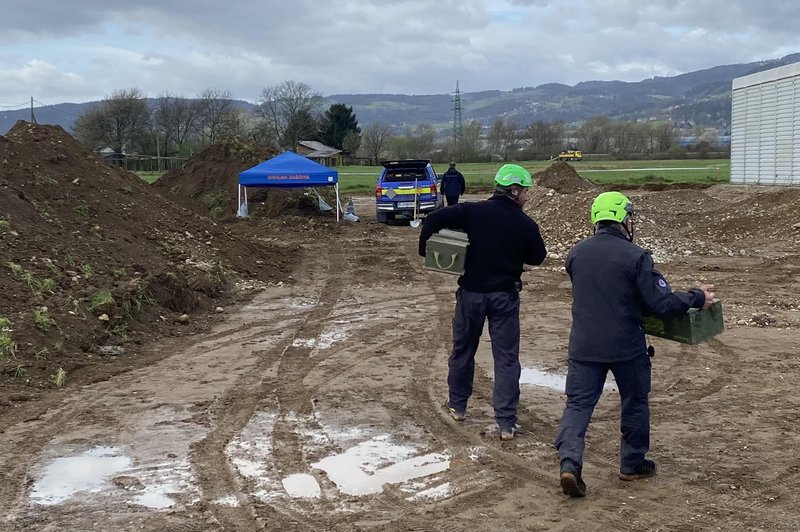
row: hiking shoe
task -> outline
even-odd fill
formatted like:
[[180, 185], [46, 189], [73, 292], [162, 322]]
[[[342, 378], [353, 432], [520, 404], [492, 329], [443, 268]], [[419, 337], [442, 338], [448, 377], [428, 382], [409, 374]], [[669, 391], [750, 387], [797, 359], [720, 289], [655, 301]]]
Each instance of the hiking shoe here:
[[513, 440], [516, 434], [519, 430], [519, 427], [517, 425], [507, 428], [500, 428], [500, 439], [504, 441], [508, 441]]
[[449, 402], [446, 402], [444, 405], [448, 412], [454, 420], [460, 422], [465, 421], [466, 417], [466, 412], [462, 410], [458, 410], [450, 406]]
[[560, 482], [563, 494], [573, 497], [584, 497], [586, 494], [586, 485], [582, 479], [581, 472], [582, 468], [570, 459], [565, 459], [561, 462], [560, 473]]
[[632, 481], [652, 476], [656, 474], [657, 468], [655, 462], [649, 460], [645, 460], [633, 468], [629, 471], [620, 470], [619, 478], [624, 481]]
[[579, 473], [570, 471], [562, 471], [560, 474], [560, 481], [562, 492], [566, 495], [573, 497], [584, 497], [586, 494], [586, 486]]

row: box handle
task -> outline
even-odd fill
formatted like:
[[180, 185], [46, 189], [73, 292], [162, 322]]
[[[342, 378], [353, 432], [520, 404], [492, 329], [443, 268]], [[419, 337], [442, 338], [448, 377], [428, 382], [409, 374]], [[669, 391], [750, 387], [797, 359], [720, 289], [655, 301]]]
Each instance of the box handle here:
[[438, 251], [434, 251], [433, 254], [434, 260], [438, 268], [447, 270], [451, 268], [455, 263], [457, 257], [456, 253], [452, 254], [451, 257], [450, 264], [446, 266], [442, 266], [440, 262], [439, 256], [440, 256]]

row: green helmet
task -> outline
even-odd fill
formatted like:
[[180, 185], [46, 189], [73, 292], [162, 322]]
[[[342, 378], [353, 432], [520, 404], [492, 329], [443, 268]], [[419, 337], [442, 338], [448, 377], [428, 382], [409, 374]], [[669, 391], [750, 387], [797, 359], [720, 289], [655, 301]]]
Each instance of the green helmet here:
[[530, 173], [524, 167], [514, 164], [504, 164], [498, 171], [495, 177], [494, 184], [505, 187], [510, 186], [515, 184], [524, 187], [531, 187], [533, 183]]
[[629, 214], [633, 214], [633, 209], [631, 201], [624, 195], [616, 191], [610, 191], [599, 194], [595, 199], [592, 204], [590, 212], [590, 219], [592, 224], [606, 220], [622, 223]]

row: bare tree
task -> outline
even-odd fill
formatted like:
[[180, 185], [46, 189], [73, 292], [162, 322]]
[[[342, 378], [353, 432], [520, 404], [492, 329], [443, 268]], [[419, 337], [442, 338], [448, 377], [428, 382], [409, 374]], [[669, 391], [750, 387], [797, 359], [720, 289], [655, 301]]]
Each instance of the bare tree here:
[[550, 123], [539, 120], [533, 122], [526, 127], [524, 135], [531, 141], [530, 151], [535, 157], [550, 156], [558, 153], [561, 149], [565, 132], [565, 126], [563, 122], [559, 121]]
[[263, 89], [256, 112], [265, 122], [280, 146], [289, 149], [294, 149], [295, 138], [287, 138], [287, 130], [292, 126], [295, 132], [298, 120], [305, 120], [304, 114], [316, 119], [323, 101], [322, 95], [313, 90], [307, 83], [289, 80], [273, 87]]
[[230, 92], [212, 88], [208, 88], [201, 93], [195, 103], [197, 117], [196, 128], [201, 138], [201, 144], [208, 145], [213, 143], [230, 133], [234, 123], [238, 121], [238, 115]]
[[[151, 121], [156, 138], [158, 152], [167, 155], [172, 155], [175, 151], [180, 152], [189, 134], [193, 131], [197, 118], [197, 107], [192, 101], [181, 96], [175, 96], [166, 91], [157, 97], [154, 104]], [[164, 143], [164, 152], [159, 151], [159, 142], [162, 138]]]
[[492, 154], [501, 156], [504, 161], [508, 161], [516, 151], [519, 144], [519, 137], [517, 124], [512, 120], [507, 120], [502, 117], [497, 117], [489, 131], [488, 140]]
[[419, 159], [430, 158], [435, 145], [435, 129], [429, 124], [419, 124], [413, 129], [407, 129], [405, 135], [405, 157]]
[[608, 145], [610, 122], [607, 117], [601, 115], [590, 118], [578, 128], [576, 134], [584, 151], [591, 153], [603, 153], [608, 151]]
[[96, 148], [102, 145], [110, 147], [118, 154], [140, 148], [138, 144], [140, 140], [146, 137], [149, 124], [149, 115], [144, 95], [138, 88], [132, 88], [115, 91], [112, 96], [104, 99], [98, 106], [94, 107], [76, 120], [74, 128], [78, 137], [84, 143]]
[[377, 164], [382, 155], [389, 147], [393, 136], [390, 126], [379, 122], [375, 122], [366, 127], [362, 135], [362, 148], [364, 152], [374, 164]]

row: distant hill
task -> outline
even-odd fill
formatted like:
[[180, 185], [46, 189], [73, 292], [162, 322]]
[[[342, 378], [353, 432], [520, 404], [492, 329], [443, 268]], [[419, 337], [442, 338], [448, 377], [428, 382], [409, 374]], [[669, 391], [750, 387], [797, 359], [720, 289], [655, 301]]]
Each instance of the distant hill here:
[[[515, 120], [521, 126], [534, 120], [576, 122], [598, 115], [604, 115], [615, 120], [668, 119], [680, 124], [693, 123], [727, 129], [730, 123], [731, 103], [731, 83], [734, 78], [800, 61], [799, 52], [779, 59], [751, 63], [720, 66], [671, 77], [656, 77], [636, 82], [606, 81], [586, 81], [573, 86], [553, 83], [504, 91], [465, 92], [461, 94], [463, 120], [475, 119], [487, 125], [500, 116]], [[325, 97], [325, 107], [336, 102], [352, 106], [361, 126], [379, 121], [399, 128], [426, 123], [445, 128], [451, 122], [453, 114], [453, 98], [451, 94], [426, 95], [377, 94], [338, 94]], [[96, 101], [82, 104], [68, 103], [34, 109], [37, 122], [60, 125], [70, 132], [74, 120]], [[30, 110], [0, 111], [0, 132], [6, 133], [18, 119], [30, 120]], [[254, 107], [249, 102], [237, 101], [237, 105], [247, 108]]]

